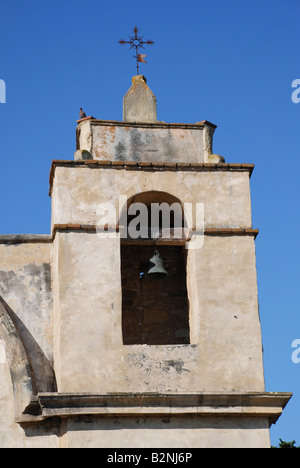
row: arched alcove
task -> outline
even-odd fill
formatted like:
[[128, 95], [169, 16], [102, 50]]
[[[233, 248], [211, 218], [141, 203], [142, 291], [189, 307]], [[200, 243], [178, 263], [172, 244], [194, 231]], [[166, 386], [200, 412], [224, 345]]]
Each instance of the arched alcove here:
[[184, 215], [183, 205], [177, 197], [166, 192], [158, 191], [147, 191], [135, 195], [128, 199], [121, 212], [119, 223], [121, 226], [126, 227], [126, 235], [131, 238], [152, 239], [155, 234], [159, 232], [160, 237], [164, 237], [168, 236], [168, 229], [170, 229], [170, 237], [174, 237], [174, 230], [176, 230], [176, 237], [182, 237], [182, 231], [187, 225]]
[[[187, 251], [182, 240], [185, 223], [184, 213], [181, 202], [175, 197], [165, 192], [152, 191], [138, 194], [129, 199], [120, 217], [120, 224], [124, 226], [128, 236], [121, 239], [122, 312], [122, 322], [123, 344], [128, 345], [140, 344], [155, 345], [190, 344], [189, 315], [189, 308], [186, 279], [186, 259]], [[157, 250], [168, 274], [158, 279], [149, 274], [150, 260]]]

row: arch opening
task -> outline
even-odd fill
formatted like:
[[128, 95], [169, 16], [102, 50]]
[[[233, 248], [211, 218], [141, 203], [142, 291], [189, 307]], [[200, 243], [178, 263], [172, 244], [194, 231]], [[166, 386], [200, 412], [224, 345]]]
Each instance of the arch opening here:
[[[174, 345], [190, 343], [189, 308], [186, 279], [186, 259], [187, 251], [184, 244], [174, 245], [174, 234], [176, 230], [181, 230], [186, 226], [181, 202], [175, 197], [164, 192], [153, 192], [142, 193], [131, 198], [121, 216], [122, 222], [126, 221], [126, 225], [130, 235], [130, 223], [136, 228], [135, 237], [131, 238], [130, 242], [121, 242], [122, 311], [123, 345], [143, 344], [152, 345]], [[159, 280], [153, 280], [148, 272], [151, 258], [157, 249], [168, 274]], [[170, 242], [166, 239], [162, 245], [157, 245], [156, 241], [165, 236], [166, 230], [170, 235]], [[143, 210], [143, 216], [137, 219], [137, 211], [139, 216]], [[156, 210], [153, 216], [153, 204]], [[159, 213], [159, 209], [163, 204], [163, 209]]]

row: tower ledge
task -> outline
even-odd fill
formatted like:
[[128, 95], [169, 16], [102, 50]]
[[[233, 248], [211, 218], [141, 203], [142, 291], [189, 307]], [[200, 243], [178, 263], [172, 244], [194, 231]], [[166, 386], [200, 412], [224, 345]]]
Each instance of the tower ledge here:
[[292, 395], [291, 393], [204, 393], [200, 392], [178, 393], [169, 393], [163, 394], [150, 392], [148, 393], [111, 393], [103, 394], [81, 393], [39, 393], [29, 406], [27, 412], [20, 421], [21, 423], [32, 422], [36, 420], [41, 421], [50, 417], [62, 417], [92, 415], [110, 416], [135, 415], [179, 415], [194, 414], [209, 417], [224, 416], [228, 418], [242, 415], [246, 416], [267, 417], [270, 425], [276, 422]]

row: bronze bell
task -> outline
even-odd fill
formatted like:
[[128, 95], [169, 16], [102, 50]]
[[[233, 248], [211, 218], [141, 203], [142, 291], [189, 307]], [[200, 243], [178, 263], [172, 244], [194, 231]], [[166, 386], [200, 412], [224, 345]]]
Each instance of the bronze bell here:
[[169, 273], [165, 270], [162, 258], [160, 256], [158, 251], [156, 250], [150, 260], [150, 267], [148, 271], [148, 278], [151, 279], [163, 279], [167, 277]]

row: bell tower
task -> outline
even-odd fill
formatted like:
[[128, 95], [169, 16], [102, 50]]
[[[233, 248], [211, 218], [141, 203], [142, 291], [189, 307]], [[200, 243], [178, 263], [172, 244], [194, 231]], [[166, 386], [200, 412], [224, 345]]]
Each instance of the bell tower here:
[[204, 120], [196, 123], [168, 123], [157, 120], [156, 99], [143, 75], [136, 75], [123, 101], [123, 121], [106, 121], [87, 116], [78, 121], [75, 161], [52, 161], [50, 191], [52, 197], [54, 344], [54, 368], [58, 389], [57, 393], [38, 395], [43, 417], [53, 413], [64, 418], [66, 446], [79, 443], [88, 427], [84, 419], [74, 423], [74, 415], [93, 416], [92, 445], [104, 447], [203, 447], [269, 447], [269, 426], [276, 421], [289, 398], [285, 395], [265, 392], [260, 322], [258, 311], [255, 242], [258, 231], [252, 227], [249, 179], [254, 168], [252, 164], [228, 164], [222, 156], [213, 153], [212, 142], [216, 125]]

